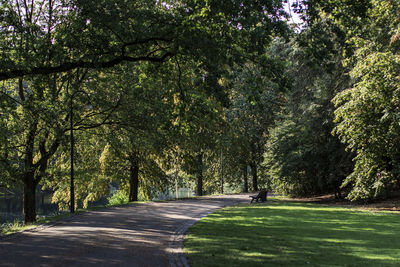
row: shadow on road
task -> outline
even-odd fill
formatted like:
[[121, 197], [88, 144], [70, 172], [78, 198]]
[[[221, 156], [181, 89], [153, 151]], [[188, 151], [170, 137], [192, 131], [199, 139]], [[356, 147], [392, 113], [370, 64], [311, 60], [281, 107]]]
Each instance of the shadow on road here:
[[219, 208], [248, 201], [248, 195], [234, 195], [227, 196], [206, 197], [195, 199], [149, 203], [145, 204], [111, 208], [86, 213], [63, 220], [56, 225], [35, 231], [23, 233], [0, 239], [0, 249], [1, 259], [0, 266], [86, 266], [90, 265], [103, 266], [170, 266], [169, 261], [178, 259], [168, 254], [181, 252], [175, 247], [180, 245], [181, 240], [174, 235], [181, 236], [188, 227], [201, 217]]

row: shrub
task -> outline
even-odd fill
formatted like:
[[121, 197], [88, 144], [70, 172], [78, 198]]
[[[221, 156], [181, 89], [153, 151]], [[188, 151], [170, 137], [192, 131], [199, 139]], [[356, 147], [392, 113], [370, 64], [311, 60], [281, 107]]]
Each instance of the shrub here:
[[120, 190], [117, 190], [112, 196], [108, 198], [107, 199], [109, 203], [109, 205], [119, 205], [124, 204], [129, 202], [129, 198], [127, 194], [124, 192]]

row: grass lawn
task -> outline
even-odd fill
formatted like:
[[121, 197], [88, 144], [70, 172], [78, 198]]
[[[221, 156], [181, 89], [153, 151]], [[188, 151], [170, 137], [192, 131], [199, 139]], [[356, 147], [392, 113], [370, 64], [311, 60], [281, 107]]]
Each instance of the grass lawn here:
[[191, 227], [184, 243], [184, 250], [191, 266], [326, 266], [400, 266], [400, 214], [387, 212], [373, 212], [323, 205], [285, 201], [272, 198], [265, 204], [244, 205], [225, 208], [202, 219], [195, 225]]

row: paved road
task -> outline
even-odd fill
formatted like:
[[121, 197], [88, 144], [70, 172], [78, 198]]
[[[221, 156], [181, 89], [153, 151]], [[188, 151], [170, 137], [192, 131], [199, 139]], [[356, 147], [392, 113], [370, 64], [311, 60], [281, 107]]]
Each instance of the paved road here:
[[0, 266], [142, 266], [187, 266], [186, 260], [182, 255], [182, 242], [184, 232], [200, 218], [217, 209], [226, 206], [249, 201], [248, 195], [234, 195], [232, 196], [221, 196], [165, 202], [149, 203], [145, 204], [111, 208], [77, 215], [61, 221], [51, 226], [47, 226], [31, 231], [21, 233], [0, 239]]

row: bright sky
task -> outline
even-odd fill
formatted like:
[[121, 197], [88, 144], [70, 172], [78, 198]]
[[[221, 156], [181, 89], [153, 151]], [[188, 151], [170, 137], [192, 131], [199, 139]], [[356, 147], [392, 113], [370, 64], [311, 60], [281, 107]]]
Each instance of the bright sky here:
[[292, 23], [301, 24], [302, 22], [298, 14], [292, 11], [291, 4], [294, 2], [296, 2], [296, 0], [289, 0], [287, 4], [285, 4], [285, 11], [291, 16], [290, 20]]

